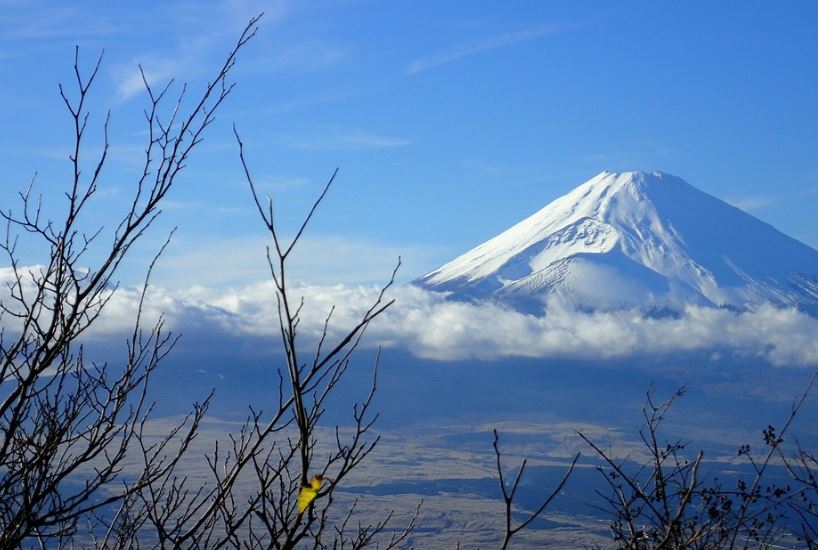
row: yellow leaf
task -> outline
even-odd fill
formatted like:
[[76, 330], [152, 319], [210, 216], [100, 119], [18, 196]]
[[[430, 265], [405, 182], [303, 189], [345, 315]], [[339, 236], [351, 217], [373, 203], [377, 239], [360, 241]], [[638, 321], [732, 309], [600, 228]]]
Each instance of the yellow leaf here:
[[313, 475], [310, 485], [305, 485], [301, 487], [298, 497], [298, 513], [301, 514], [306, 510], [315, 499], [323, 481], [323, 477], [319, 475]]

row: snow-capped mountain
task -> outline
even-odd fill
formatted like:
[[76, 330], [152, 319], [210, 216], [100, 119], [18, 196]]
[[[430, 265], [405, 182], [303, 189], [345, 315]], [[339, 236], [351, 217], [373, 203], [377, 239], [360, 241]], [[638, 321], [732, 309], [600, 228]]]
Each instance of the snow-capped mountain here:
[[692, 186], [678, 177], [658, 172], [603, 172], [504, 232], [414, 282], [434, 290], [451, 291], [455, 298], [497, 298], [527, 310], [540, 309], [545, 298], [556, 295], [584, 308], [603, 309], [630, 307], [677, 310], [688, 304], [708, 305], [744, 309], [766, 301], [818, 313], [818, 252], [752, 216]]

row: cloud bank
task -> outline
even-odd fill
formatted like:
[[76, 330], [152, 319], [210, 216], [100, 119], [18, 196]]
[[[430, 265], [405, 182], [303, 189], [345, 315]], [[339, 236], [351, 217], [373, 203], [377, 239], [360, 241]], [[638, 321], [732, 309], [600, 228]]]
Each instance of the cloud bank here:
[[[513, 357], [540, 358], [575, 358], [597, 360], [637, 357], [665, 357], [688, 352], [728, 352], [742, 357], [765, 361], [775, 366], [818, 366], [818, 319], [796, 310], [764, 305], [752, 311], [738, 312], [690, 305], [676, 317], [652, 318], [637, 310], [587, 312], [556, 301], [545, 303], [542, 315], [525, 314], [493, 302], [460, 302], [447, 299], [446, 294], [405, 285], [395, 288], [388, 297], [396, 302], [369, 326], [364, 345], [403, 348], [417, 357], [438, 360], [489, 360]], [[219, 289], [197, 286], [171, 291], [155, 287], [149, 291], [143, 316], [146, 325], [163, 316], [168, 328], [183, 333], [187, 339], [219, 346], [219, 337], [275, 340], [278, 336], [275, 295], [272, 283], [264, 282], [228, 289]], [[293, 299], [306, 298], [299, 330], [307, 346], [320, 336], [326, 316], [334, 306], [329, 335], [338, 335], [354, 325], [379, 294], [376, 286], [322, 285], [299, 284], [291, 288]], [[118, 289], [86, 337], [91, 341], [111, 340], [115, 336], [128, 334], [132, 330], [140, 294], [135, 288]], [[9, 282], [10, 270], [0, 268], [0, 282]], [[8, 315], [2, 322], [7, 330], [13, 331]], [[8, 304], [8, 293], [4, 290], [2, 300]]]

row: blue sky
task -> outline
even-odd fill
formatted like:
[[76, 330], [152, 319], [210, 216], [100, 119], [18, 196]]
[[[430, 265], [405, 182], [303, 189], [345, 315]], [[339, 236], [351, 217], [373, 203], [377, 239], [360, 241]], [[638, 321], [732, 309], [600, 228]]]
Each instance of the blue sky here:
[[[374, 281], [387, 276], [398, 253], [404, 256], [403, 280], [413, 278], [490, 237], [603, 170], [660, 170], [676, 174], [703, 190], [739, 206], [815, 248], [818, 242], [818, 35], [818, 5], [813, 2], [416, 2], [319, 1], [315, 2], [34, 2], [0, 0], [0, 155], [4, 167], [0, 199], [5, 208], [36, 169], [43, 198], [56, 209], [69, 172], [70, 121], [57, 93], [57, 82], [70, 83], [74, 44], [88, 69], [103, 47], [106, 53], [91, 105], [95, 130], [110, 107], [112, 155], [99, 202], [87, 224], [111, 224], [110, 213], [126, 205], [144, 138], [141, 112], [146, 98], [134, 81], [139, 62], [157, 84], [173, 77], [199, 88], [221, 60], [245, 22], [258, 11], [266, 12], [257, 36], [243, 52], [233, 77], [239, 83], [166, 205], [164, 218], [134, 259], [134, 267], [164, 238], [164, 229], [180, 226], [175, 241], [157, 275], [162, 285], [228, 286], [263, 277], [264, 235], [243, 182], [230, 125], [235, 121], [246, 143], [249, 162], [262, 188], [274, 197], [284, 227], [292, 227], [337, 165], [340, 176], [305, 242], [298, 277], [321, 284]], [[99, 134], [89, 142], [89, 151], [99, 144]]]

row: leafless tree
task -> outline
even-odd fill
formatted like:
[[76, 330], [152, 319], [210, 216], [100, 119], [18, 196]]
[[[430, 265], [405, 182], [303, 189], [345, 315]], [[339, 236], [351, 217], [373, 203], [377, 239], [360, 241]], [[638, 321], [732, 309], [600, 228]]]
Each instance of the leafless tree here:
[[808, 548], [813, 549], [818, 548], [818, 459], [815, 454], [804, 449], [798, 443], [796, 454], [791, 457], [784, 455], [783, 462], [794, 483], [800, 490], [795, 498], [790, 503], [791, 508], [798, 518], [799, 536], [800, 541]]
[[783, 436], [797, 415], [814, 384], [818, 373], [813, 373], [803, 393], [793, 404], [791, 412], [780, 434], [776, 434], [775, 430], [770, 426], [762, 433], [769, 451], [760, 464], [753, 464], [757, 472], [762, 471], [772, 462], [773, 454], [787, 471], [793, 484], [792, 497], [787, 502], [789, 510], [797, 519], [797, 532], [799, 541], [808, 548], [818, 548], [818, 459], [814, 453], [802, 447], [801, 443], [795, 440], [795, 454], [790, 454], [783, 446]]
[[788, 512], [794, 510], [803, 519], [804, 537], [809, 540], [815, 501], [804, 498], [805, 488], [772, 482], [769, 471], [776, 457], [782, 459], [777, 463], [787, 467], [795, 480], [810, 488], [811, 473], [809, 455], [799, 454], [800, 469], [785, 455], [781, 445], [814, 382], [814, 374], [806, 389], [795, 402], [780, 432], [769, 426], [763, 432], [765, 451], [756, 456], [748, 445], [741, 446], [737, 453], [751, 465], [753, 472], [749, 479], [738, 479], [732, 487], [715, 477], [702, 475], [703, 452], [698, 450], [692, 458], [685, 453], [686, 444], [680, 440], [667, 441], [662, 438], [660, 428], [674, 402], [684, 394], [684, 387], [663, 402], [657, 404], [649, 391], [644, 409], [645, 429], [640, 431], [641, 440], [649, 457], [642, 465], [627, 460], [616, 460], [613, 455], [581, 433], [581, 437], [597, 454], [604, 464], [599, 468], [608, 484], [609, 493], [598, 492], [604, 504], [599, 508], [612, 515], [610, 527], [614, 542], [622, 549], [677, 549], [686, 548], [707, 549], [759, 547], [767, 549], [792, 534], [783, 519]]
[[[74, 62], [75, 92], [60, 87], [60, 93], [73, 123], [74, 141], [70, 158], [72, 173], [65, 195], [67, 202], [63, 217], [50, 220], [43, 212], [42, 199], [35, 194], [35, 179], [21, 197], [20, 209], [0, 211], [7, 230], [0, 246], [12, 273], [0, 311], [3, 330], [0, 340], [0, 548], [12, 548], [24, 545], [59, 546], [70, 542], [81, 522], [110, 507], [128, 503], [142, 491], [170, 474], [190, 442], [207, 407], [207, 400], [197, 407], [169, 434], [149, 444], [143, 436], [151, 406], [146, 390], [149, 378], [177, 340], [166, 330], [162, 318], [146, 331], [142, 325], [145, 295], [153, 262], [148, 269], [123, 366], [87, 361], [80, 338], [100, 317], [117, 288], [116, 276], [123, 259], [159, 216], [161, 204], [234, 86], [227, 80], [240, 50], [254, 36], [257, 17], [251, 20], [209, 84], [190, 102], [183, 87], [167, 116], [161, 116], [172, 83], [157, 93], [141, 73], [151, 102], [145, 112], [148, 134], [143, 166], [132, 189], [132, 201], [111, 236], [99, 228], [86, 230], [83, 217], [95, 202], [99, 182], [108, 156], [108, 114], [103, 127], [104, 144], [89, 173], [84, 173], [89, 94], [102, 62], [101, 55], [89, 74], [82, 74], [77, 49]], [[41, 266], [24, 267], [19, 248], [22, 235], [27, 246], [32, 242], [45, 247], [49, 254]], [[125, 458], [138, 449], [145, 458], [142, 471], [133, 478], [121, 475]]]
[[[290, 255], [334, 180], [333, 175], [289, 244], [283, 245], [274, 225], [271, 200], [264, 208], [245, 163], [243, 143], [236, 137], [250, 190], [274, 245], [268, 252], [284, 356], [278, 387], [270, 389], [271, 401], [252, 407], [241, 430], [216, 443], [205, 459], [210, 481], [190, 480], [178, 466], [196, 436], [208, 408], [209, 396], [167, 434], [151, 432], [148, 379], [178, 340], [166, 330], [162, 317], [147, 331], [142, 324], [151, 272], [164, 246], [148, 267], [123, 366], [87, 362], [80, 338], [98, 320], [117, 290], [116, 273], [124, 258], [160, 214], [161, 204], [234, 85], [227, 80], [239, 52], [255, 34], [259, 16], [250, 20], [222, 66], [191, 107], [184, 87], [163, 118], [172, 83], [157, 91], [141, 74], [151, 104], [145, 112], [148, 134], [143, 166], [134, 186], [132, 200], [106, 245], [103, 229], [83, 230], [82, 220], [94, 201], [108, 154], [108, 117], [103, 127], [104, 146], [89, 175], [84, 175], [89, 94], [101, 66], [101, 56], [88, 76], [81, 71], [78, 50], [75, 56], [76, 97], [59, 87], [75, 129], [67, 210], [60, 220], [47, 219], [33, 184], [21, 195], [21, 212], [2, 211], [7, 233], [1, 246], [13, 274], [0, 314], [5, 328], [0, 341], [0, 548], [32, 544], [61, 547], [81, 543], [103, 548], [140, 547], [261, 547], [292, 548], [296, 546], [359, 548], [375, 543], [390, 549], [402, 543], [413, 530], [417, 511], [403, 530], [390, 527], [391, 514], [373, 523], [359, 521], [355, 503], [333, 515], [337, 487], [373, 450], [379, 438], [369, 435], [377, 416], [371, 412], [377, 377], [362, 402], [352, 408], [352, 429], [336, 427], [332, 441], [318, 441], [317, 429], [326, 401], [342, 378], [368, 324], [393, 303], [385, 298], [398, 268], [357, 324], [332, 343], [329, 312], [315, 353], [305, 362], [297, 332], [303, 298], [297, 303], [288, 293], [286, 268]], [[50, 255], [43, 266], [23, 267], [18, 249], [20, 233], [44, 243]], [[126, 461], [140, 463], [137, 474]]]
[[[243, 426], [225, 442], [217, 440], [206, 458], [207, 481], [193, 480], [169, 468], [131, 494], [121, 505], [97, 546], [106, 547], [133, 546], [203, 548], [264, 548], [325, 547], [357, 549], [372, 545], [392, 549], [405, 541], [415, 527], [419, 506], [405, 528], [391, 529], [392, 513], [378, 521], [356, 518], [357, 501], [337, 510], [333, 505], [337, 489], [348, 475], [372, 452], [379, 438], [369, 434], [378, 415], [370, 412], [376, 388], [377, 363], [369, 392], [359, 404], [352, 406], [352, 427], [335, 427], [331, 440], [320, 440], [318, 429], [326, 401], [342, 379], [368, 325], [394, 302], [385, 298], [401, 262], [358, 322], [333, 341], [330, 329], [333, 310], [328, 313], [315, 350], [306, 361], [297, 333], [304, 297], [294, 301], [287, 288], [287, 266], [291, 254], [336, 177], [331, 177], [288, 245], [282, 242], [273, 219], [272, 201], [261, 202], [245, 159], [244, 145], [236, 132], [239, 154], [253, 198], [273, 244], [266, 252], [276, 292], [270, 301], [278, 311], [278, 326], [270, 329], [279, 332], [283, 349], [283, 367], [270, 369], [278, 374], [278, 387], [271, 387], [269, 402], [252, 405]], [[147, 464], [167, 455], [166, 449], [142, 448], [143, 461]]]
[[[208, 481], [189, 479], [179, 467], [201, 427], [210, 401], [209, 395], [168, 432], [157, 435], [150, 428], [149, 378], [178, 341], [161, 318], [146, 329], [143, 318], [151, 274], [168, 241], [148, 265], [123, 364], [88, 361], [80, 338], [99, 320], [118, 288], [117, 271], [127, 255], [160, 215], [161, 205], [233, 87], [229, 79], [239, 51], [254, 37], [259, 16], [250, 20], [210, 83], [191, 101], [184, 86], [167, 108], [173, 82], [156, 90], [141, 73], [150, 103], [145, 113], [148, 136], [143, 163], [132, 189], [132, 200], [110, 236], [101, 228], [85, 229], [85, 215], [93, 203], [108, 156], [108, 116], [103, 124], [103, 150], [84, 173], [89, 96], [103, 57], [84, 75], [75, 51], [75, 92], [59, 88], [75, 130], [64, 215], [55, 220], [46, 215], [33, 181], [20, 196], [20, 210], [0, 209], [6, 231], [0, 246], [12, 273], [0, 309], [0, 516], [0, 548], [94, 546], [101, 548], [362, 548], [373, 545], [389, 549], [410, 543], [420, 504], [404, 527], [394, 528], [392, 512], [378, 520], [359, 517], [357, 500], [338, 507], [339, 491], [350, 474], [361, 466], [379, 442], [372, 429], [378, 415], [372, 411], [379, 356], [368, 393], [351, 409], [351, 426], [322, 429], [325, 406], [344, 376], [368, 326], [394, 303], [387, 296], [401, 262], [355, 324], [336, 336], [331, 328], [334, 310], [328, 312], [314, 350], [306, 353], [298, 330], [305, 298], [293, 296], [288, 274], [292, 254], [336, 178], [334, 172], [289, 242], [283, 241], [270, 198], [261, 197], [246, 161], [244, 144], [234, 127], [240, 158], [254, 204], [271, 241], [266, 254], [275, 291], [270, 300], [278, 315], [277, 331], [284, 354], [268, 402], [251, 406], [242, 428], [215, 443], [205, 458]], [[770, 426], [764, 432], [765, 451], [757, 458], [746, 445], [738, 451], [753, 466], [754, 476], [733, 488], [702, 475], [703, 452], [687, 458], [683, 441], [664, 442], [659, 428], [682, 389], [658, 405], [649, 393], [644, 411], [646, 427], [640, 434], [649, 459], [634, 469], [580, 434], [601, 459], [609, 493], [601, 493], [615, 543], [622, 548], [707, 548], [769, 546], [784, 535], [779, 519], [785, 506], [800, 518], [801, 538], [810, 548], [818, 547], [818, 460], [800, 447], [794, 457], [787, 456], [781, 445], [814, 380], [814, 376], [779, 432]], [[564, 487], [580, 456], [574, 458], [556, 487], [515, 525], [515, 501], [527, 464], [525, 460], [508, 484], [496, 430], [493, 444], [505, 515], [502, 549], [542, 514]], [[42, 265], [25, 267], [19, 250], [22, 242], [37, 242], [49, 251]], [[767, 472], [776, 460], [788, 470], [796, 489], [767, 483]], [[126, 461], [135, 460], [139, 468], [126, 471]]]
[[527, 459], [524, 459], [510, 486], [506, 483], [502, 461], [502, 456], [499, 446], [499, 437], [498, 432], [494, 430], [493, 448], [495, 453], [496, 467], [505, 513], [504, 534], [501, 544], [501, 549], [505, 550], [509, 545], [514, 535], [528, 527], [531, 523], [542, 515], [553, 500], [562, 490], [572, 473], [577, 462], [580, 457], [580, 453], [575, 456], [560, 481], [542, 502], [536, 510], [527, 514], [519, 524], [515, 526], [513, 522], [514, 501], [527, 465]]
[[[377, 297], [354, 325], [332, 342], [329, 330], [334, 308], [329, 311], [314, 352], [305, 359], [298, 340], [298, 329], [304, 298], [295, 299], [289, 292], [287, 275], [288, 261], [312, 218], [334, 182], [337, 170], [328, 181], [288, 244], [283, 242], [275, 222], [272, 198], [261, 198], [245, 158], [245, 148], [238, 132], [234, 129], [244, 173], [258, 212], [272, 243], [266, 250], [271, 277], [275, 286], [275, 306], [278, 313], [278, 330], [284, 354], [284, 366], [279, 371], [279, 382], [273, 416], [264, 422], [260, 414], [251, 414], [242, 433], [255, 434], [251, 437], [240, 437], [232, 452], [235, 459], [225, 482], [218, 490], [221, 521], [235, 543], [243, 525], [247, 537], [242, 543], [248, 547], [292, 548], [302, 543], [315, 547], [361, 548], [374, 542], [387, 527], [391, 514], [381, 521], [360, 523], [350, 532], [349, 525], [356, 505], [333, 517], [333, 504], [336, 490], [342, 482], [373, 450], [379, 438], [369, 436], [377, 415], [370, 412], [376, 388], [378, 358], [369, 393], [361, 403], [353, 406], [351, 430], [344, 430], [336, 425], [331, 442], [319, 442], [317, 432], [326, 401], [349, 368], [351, 356], [358, 346], [368, 325], [394, 303], [386, 298], [387, 290], [393, 285], [400, 261]], [[237, 507], [230, 494], [229, 478], [239, 476], [245, 464], [251, 464], [256, 488], [243, 507]], [[390, 534], [380, 545], [392, 549], [407, 538], [414, 527], [417, 512], [406, 528]], [[299, 506], [299, 497], [315, 483], [311, 498], [305, 506]], [[286, 437], [273, 438], [289, 429]], [[323, 456], [316, 455], [320, 443]]]

